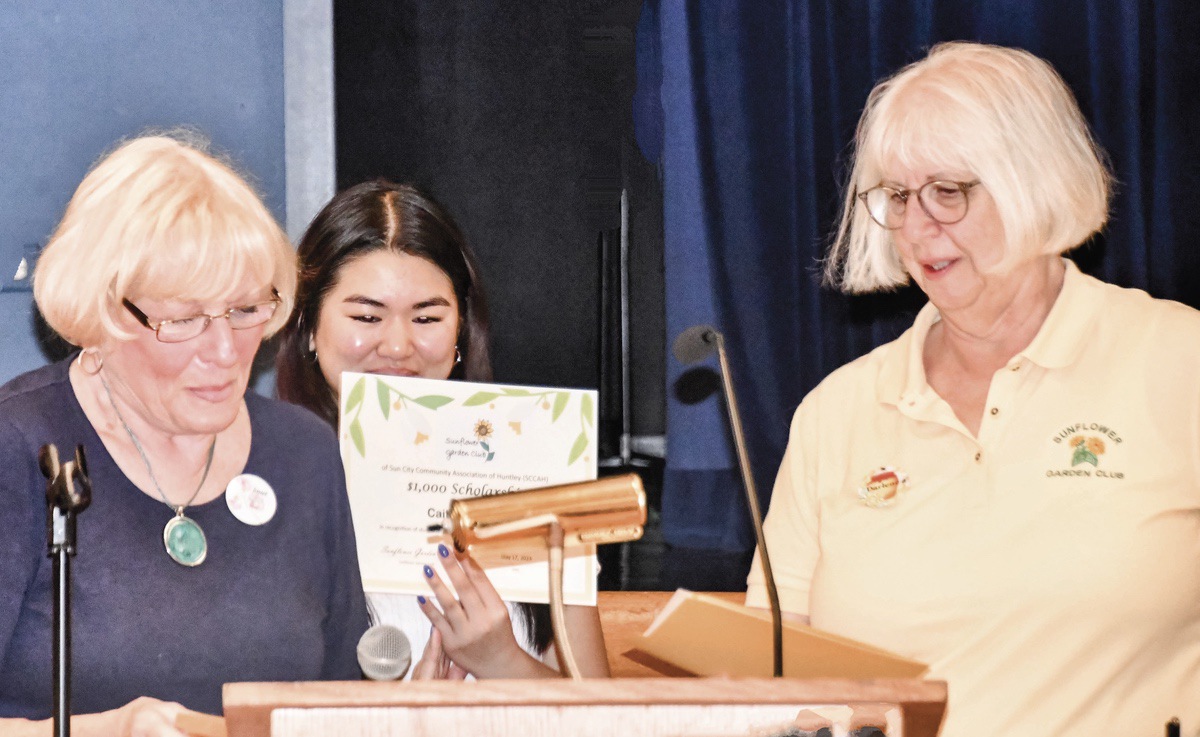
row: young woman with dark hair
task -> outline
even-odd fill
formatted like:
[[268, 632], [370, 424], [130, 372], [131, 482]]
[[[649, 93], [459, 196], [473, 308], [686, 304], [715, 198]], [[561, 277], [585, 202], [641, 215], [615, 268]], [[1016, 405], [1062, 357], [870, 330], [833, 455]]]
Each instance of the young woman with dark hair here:
[[[277, 385], [280, 398], [306, 407], [337, 427], [339, 381], [343, 371], [477, 381], [491, 381], [486, 300], [475, 259], [460, 229], [442, 206], [413, 186], [378, 180], [356, 185], [337, 195], [315, 218], [299, 244], [300, 277], [295, 307], [283, 332], [277, 360]], [[558, 672], [545, 663], [555, 663], [548, 608], [543, 605], [505, 605], [472, 558], [442, 555], [446, 571], [462, 598], [444, 613], [431, 598], [392, 594], [369, 596], [378, 620], [404, 628], [415, 652], [424, 646], [424, 655], [413, 671], [413, 678], [454, 677], [469, 673], [477, 677], [552, 677]], [[585, 676], [607, 676], [609, 670], [595, 607], [567, 607], [573, 649]]]

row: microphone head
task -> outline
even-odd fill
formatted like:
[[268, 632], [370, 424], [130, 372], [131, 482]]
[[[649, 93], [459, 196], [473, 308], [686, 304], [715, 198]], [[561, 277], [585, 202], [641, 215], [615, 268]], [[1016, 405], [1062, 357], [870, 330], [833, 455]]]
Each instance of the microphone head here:
[[392, 625], [376, 624], [367, 629], [360, 639], [357, 646], [357, 657], [361, 670], [368, 679], [376, 681], [389, 681], [401, 679], [407, 672], [411, 663], [411, 646], [407, 637], [400, 629]]
[[709, 356], [716, 348], [721, 336], [712, 326], [700, 324], [690, 327], [679, 334], [674, 343], [672, 350], [675, 357], [681, 364], [690, 364], [695, 363]]

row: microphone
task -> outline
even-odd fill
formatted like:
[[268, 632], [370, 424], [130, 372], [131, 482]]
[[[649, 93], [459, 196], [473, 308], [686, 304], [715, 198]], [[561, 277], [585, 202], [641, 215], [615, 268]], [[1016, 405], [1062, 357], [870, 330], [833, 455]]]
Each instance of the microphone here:
[[560, 524], [566, 545], [590, 543], [601, 544], [625, 542], [641, 538], [646, 518], [646, 497], [640, 477], [634, 473], [591, 481], [450, 501], [447, 526], [458, 552], [466, 552], [471, 545], [486, 541], [543, 540], [545, 528], [554, 523]]
[[[83, 445], [78, 445], [75, 450], [74, 461], [68, 460], [60, 463], [59, 452], [55, 444], [46, 444], [40, 447], [38, 458], [40, 470], [47, 479], [46, 499], [48, 506], [58, 510], [64, 514], [77, 514], [85, 510], [90, 504], [92, 493], [91, 483], [87, 471], [87, 464]], [[70, 553], [74, 556], [74, 528], [66, 531], [66, 538], [62, 541], [70, 547]]]
[[367, 629], [360, 639], [356, 648], [358, 662], [363, 673], [369, 679], [375, 681], [392, 681], [402, 679], [411, 665], [411, 645], [403, 631], [393, 625], [383, 624], [376, 624]]
[[682, 332], [676, 339], [672, 348], [674, 355], [679, 362], [686, 365], [699, 362], [710, 355], [716, 346], [720, 336], [710, 325], [695, 325]]
[[709, 356], [715, 349], [718, 355], [725, 401], [734, 439], [735, 447], [764, 574], [772, 620], [774, 667], [774, 677], [782, 677], [782, 615], [764, 536], [762, 515], [752, 474], [742, 425], [736, 401], [730, 368], [722, 334], [709, 325], [697, 325], [684, 330], [676, 339], [673, 345], [673, 354], [681, 364], [695, 363]]

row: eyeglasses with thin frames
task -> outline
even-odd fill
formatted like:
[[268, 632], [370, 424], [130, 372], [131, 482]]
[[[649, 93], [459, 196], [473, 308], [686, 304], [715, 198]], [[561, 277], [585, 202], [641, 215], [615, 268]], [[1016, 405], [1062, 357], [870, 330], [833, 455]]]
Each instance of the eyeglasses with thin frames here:
[[143, 327], [154, 331], [158, 340], [165, 343], [177, 343], [186, 341], [201, 335], [215, 319], [227, 319], [231, 328], [235, 330], [244, 330], [262, 325], [271, 319], [281, 301], [278, 292], [272, 287], [272, 297], [268, 300], [252, 304], [232, 307], [223, 313], [212, 315], [202, 313], [182, 318], [165, 320], [154, 322], [140, 309], [127, 298], [122, 298], [122, 304]]
[[858, 194], [857, 198], [862, 202], [873, 221], [885, 229], [896, 230], [902, 227], [908, 202], [914, 194], [923, 211], [932, 219], [943, 225], [951, 225], [962, 221], [967, 215], [970, 190], [982, 183], [978, 180], [966, 182], [949, 180], [935, 180], [927, 182], [915, 190], [881, 184]]

